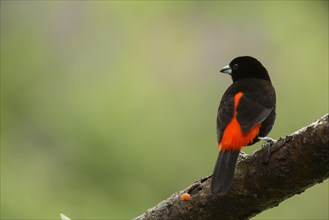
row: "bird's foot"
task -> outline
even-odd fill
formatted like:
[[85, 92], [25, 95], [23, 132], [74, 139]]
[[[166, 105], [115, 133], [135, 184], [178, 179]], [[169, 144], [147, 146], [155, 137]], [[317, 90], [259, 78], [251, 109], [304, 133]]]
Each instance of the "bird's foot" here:
[[277, 141], [269, 137], [259, 137], [260, 140], [264, 140], [265, 141], [262, 145], [262, 149], [266, 149], [267, 147], [267, 153], [265, 158], [264, 161], [267, 164], [269, 161], [270, 157], [273, 152], [277, 150], [277, 148], [271, 148], [271, 145], [275, 142]]
[[273, 142], [278, 141], [269, 137], [258, 137], [258, 139], [263, 140], [267, 142], [270, 142], [271, 145]]
[[247, 159], [245, 158], [249, 155], [245, 153], [246, 152], [241, 151], [240, 150], [238, 159], [239, 161], [242, 160]]

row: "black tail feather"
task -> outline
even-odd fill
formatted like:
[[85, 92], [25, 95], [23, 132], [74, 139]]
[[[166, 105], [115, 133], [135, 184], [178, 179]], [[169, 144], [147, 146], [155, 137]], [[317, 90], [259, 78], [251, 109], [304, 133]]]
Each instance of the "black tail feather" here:
[[224, 151], [220, 151], [217, 160], [212, 178], [211, 187], [211, 191], [213, 194], [220, 193], [225, 193], [229, 190], [231, 186], [233, 181], [236, 164], [237, 159], [240, 151], [226, 150]]

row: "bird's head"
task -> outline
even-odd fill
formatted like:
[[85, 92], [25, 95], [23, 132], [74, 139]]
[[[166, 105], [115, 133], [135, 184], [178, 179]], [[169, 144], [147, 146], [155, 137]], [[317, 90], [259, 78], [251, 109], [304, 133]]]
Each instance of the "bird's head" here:
[[258, 78], [270, 81], [270, 79], [267, 71], [263, 65], [256, 59], [252, 57], [248, 56], [243, 56], [233, 59], [230, 63], [230, 64], [224, 67], [220, 70], [220, 72], [230, 74], [234, 83], [236, 81], [238, 80], [248, 78]]

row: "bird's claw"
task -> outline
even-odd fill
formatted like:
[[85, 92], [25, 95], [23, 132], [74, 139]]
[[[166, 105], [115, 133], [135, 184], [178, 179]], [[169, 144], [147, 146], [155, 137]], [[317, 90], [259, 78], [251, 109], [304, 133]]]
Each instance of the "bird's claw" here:
[[264, 161], [267, 164], [268, 163], [271, 155], [275, 150], [276, 149], [272, 150], [271, 147], [271, 145], [275, 142], [277, 141], [269, 137], [259, 137], [260, 140], [264, 140], [265, 141], [262, 145], [262, 148], [265, 149], [267, 148], [267, 153], [265, 158]]

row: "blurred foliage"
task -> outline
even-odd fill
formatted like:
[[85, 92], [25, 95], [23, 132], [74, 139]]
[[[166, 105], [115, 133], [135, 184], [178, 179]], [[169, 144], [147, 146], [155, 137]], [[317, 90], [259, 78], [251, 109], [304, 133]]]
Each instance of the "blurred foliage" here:
[[[286, 135], [308, 124], [328, 112], [328, 1], [129, 1], [1, 1], [1, 219], [58, 219], [60, 211], [75, 219], [110, 218], [132, 218], [198, 179], [212, 173], [217, 153], [215, 122], [218, 104], [223, 93], [232, 81], [229, 77], [219, 74], [219, 69], [236, 56], [250, 55], [259, 59], [269, 71], [277, 92], [277, 120], [270, 137], [277, 138]], [[278, 206], [259, 215], [253, 219], [328, 219], [328, 180], [284, 202]], [[259, 148], [258, 144], [244, 150], [249, 153]]]

